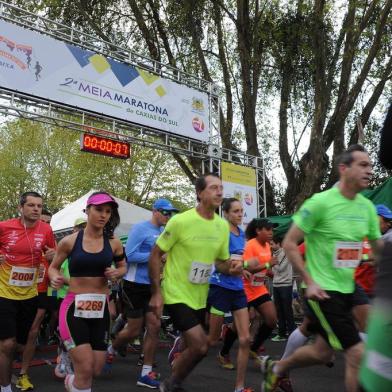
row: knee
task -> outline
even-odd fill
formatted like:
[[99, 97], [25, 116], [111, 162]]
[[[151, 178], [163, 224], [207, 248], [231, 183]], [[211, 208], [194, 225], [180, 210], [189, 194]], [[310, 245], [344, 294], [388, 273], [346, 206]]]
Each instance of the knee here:
[[250, 336], [251, 335], [247, 334], [243, 336], [239, 336], [238, 341], [239, 339], [239, 346], [242, 347], [249, 347], [250, 343]]
[[274, 329], [277, 325], [277, 318], [275, 314], [272, 314], [265, 318], [265, 323], [269, 328]]
[[148, 322], [147, 329], [147, 333], [154, 335], [157, 335], [159, 332], [161, 325], [160, 320], [159, 320], [155, 318], [155, 320], [151, 320]]
[[362, 342], [351, 347], [347, 350], [345, 354], [346, 360], [347, 365], [353, 368], [359, 368], [360, 363], [364, 352], [364, 346]]
[[328, 348], [324, 349], [320, 349], [318, 348], [316, 352], [316, 356], [317, 355], [320, 362], [326, 364], [332, 361], [333, 361], [334, 354], [333, 350]]
[[7, 356], [11, 356], [15, 351], [17, 346], [17, 343], [15, 338], [7, 338], [9, 339], [2, 340], [0, 344], [0, 348], [2, 353]]
[[208, 351], [208, 344], [207, 340], [204, 342], [199, 342], [199, 344], [195, 344], [194, 346], [190, 347], [189, 348], [192, 354], [195, 358], [201, 358], [207, 355]]
[[91, 359], [85, 358], [84, 360], [77, 365], [78, 373], [81, 377], [85, 379], [89, 379], [92, 378], [93, 374], [95, 374], [95, 370], [93, 360]]

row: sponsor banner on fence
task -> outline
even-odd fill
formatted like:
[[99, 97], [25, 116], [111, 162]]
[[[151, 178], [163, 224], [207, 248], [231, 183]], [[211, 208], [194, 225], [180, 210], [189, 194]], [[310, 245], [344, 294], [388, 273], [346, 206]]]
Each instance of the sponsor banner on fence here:
[[255, 169], [243, 166], [225, 162], [221, 162], [221, 173], [224, 190], [224, 197], [234, 197], [241, 201], [244, 210], [243, 227], [246, 227], [247, 225], [252, 219], [257, 217], [257, 188], [256, 173]]
[[94, 52], [55, 39], [4, 21], [0, 20], [0, 83], [2, 87], [113, 117], [206, 142], [209, 138], [209, 102], [207, 94], [150, 73], [140, 68], [128, 65]]

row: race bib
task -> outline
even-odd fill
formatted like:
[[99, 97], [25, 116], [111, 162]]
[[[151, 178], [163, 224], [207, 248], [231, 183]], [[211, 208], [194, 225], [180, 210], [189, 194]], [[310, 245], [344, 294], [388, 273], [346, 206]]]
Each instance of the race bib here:
[[37, 282], [39, 283], [42, 283], [44, 280], [46, 269], [45, 265], [41, 264], [38, 271], [38, 278]]
[[105, 306], [106, 298], [106, 294], [79, 294], [75, 296], [75, 307], [74, 316], [82, 318], [103, 318]]
[[264, 285], [265, 273], [263, 272], [259, 272], [254, 274], [251, 283], [251, 285], [256, 287]]
[[34, 283], [35, 278], [36, 268], [32, 268], [20, 267], [13, 266], [11, 271], [9, 280], [9, 284], [13, 286], [24, 287], [28, 287], [33, 285]]
[[192, 263], [188, 278], [191, 283], [198, 284], [203, 284], [208, 283], [209, 278], [210, 278], [212, 267], [212, 265], [210, 265], [194, 261]]
[[343, 242], [337, 241], [335, 245], [334, 260], [334, 268], [356, 268], [359, 264], [362, 258], [362, 242]]

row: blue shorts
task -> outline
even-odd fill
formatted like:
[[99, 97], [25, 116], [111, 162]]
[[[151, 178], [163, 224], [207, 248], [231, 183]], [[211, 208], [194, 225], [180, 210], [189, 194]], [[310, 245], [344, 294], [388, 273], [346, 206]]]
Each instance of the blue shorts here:
[[247, 299], [244, 290], [233, 290], [229, 289], [216, 285], [211, 284], [209, 288], [208, 299], [207, 301], [208, 307], [214, 308], [219, 311], [226, 313], [231, 311], [235, 311], [243, 308], [247, 308]]

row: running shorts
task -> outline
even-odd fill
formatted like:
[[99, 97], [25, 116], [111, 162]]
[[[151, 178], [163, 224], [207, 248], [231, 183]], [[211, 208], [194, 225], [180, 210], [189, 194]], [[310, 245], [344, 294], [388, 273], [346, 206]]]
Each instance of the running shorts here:
[[207, 303], [209, 308], [217, 310], [224, 313], [227, 313], [231, 311], [235, 311], [243, 308], [247, 308], [247, 300], [246, 295], [244, 290], [233, 290], [222, 287], [217, 285], [211, 284], [209, 288]]
[[352, 308], [354, 305], [354, 294], [345, 294], [334, 291], [325, 291], [331, 298], [321, 301], [317, 301], [306, 299], [306, 303], [309, 309], [312, 322], [312, 331], [318, 332], [334, 350], [346, 350], [360, 342], [361, 340], [352, 315]]
[[272, 301], [271, 296], [267, 293], [268, 294], [264, 294], [256, 298], [249, 302], [248, 303], [248, 308], [252, 307], [256, 308], [266, 302], [271, 301]]
[[204, 329], [206, 325], [206, 309], [204, 308], [196, 310], [191, 308], [187, 305], [182, 303], [178, 303], [176, 304], [171, 304], [165, 305], [165, 309], [169, 315], [172, 321], [175, 328], [181, 332], [184, 332], [200, 324]]
[[353, 293], [353, 306], [365, 305], [369, 305], [370, 303], [369, 298], [365, 291], [360, 285], [356, 284], [355, 285], [355, 289]]
[[10, 338], [16, 338], [17, 343], [22, 345], [26, 344], [29, 332], [36, 315], [38, 302], [38, 296], [29, 299], [17, 300], [0, 297], [0, 340], [4, 340]]
[[38, 308], [40, 309], [44, 309], [47, 311], [56, 311], [59, 307], [59, 302], [57, 298], [58, 297], [48, 296], [46, 292], [44, 293], [38, 293]]
[[106, 351], [109, 342], [110, 320], [110, 316], [108, 308], [108, 297], [105, 303], [103, 317], [101, 318], [84, 318], [75, 316], [75, 293], [71, 293], [69, 292], [64, 299], [61, 304], [59, 315], [59, 330], [61, 338], [67, 350], [73, 349], [77, 346], [84, 344], [90, 344], [92, 349], [98, 351]]
[[142, 318], [147, 312], [151, 311], [149, 305], [151, 297], [151, 286], [146, 284], [142, 284], [123, 280], [122, 288], [121, 293], [121, 300], [122, 304], [123, 312], [128, 319], [133, 319]]

